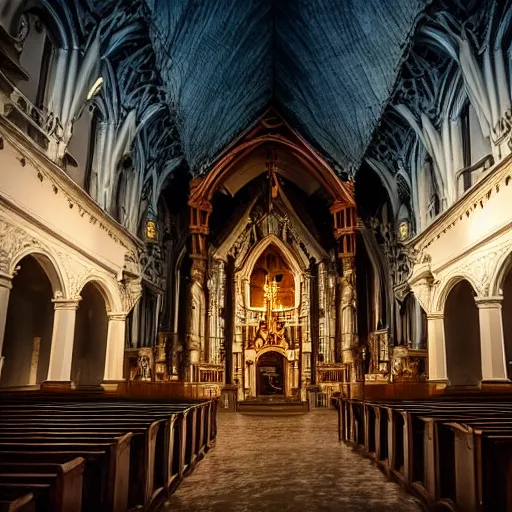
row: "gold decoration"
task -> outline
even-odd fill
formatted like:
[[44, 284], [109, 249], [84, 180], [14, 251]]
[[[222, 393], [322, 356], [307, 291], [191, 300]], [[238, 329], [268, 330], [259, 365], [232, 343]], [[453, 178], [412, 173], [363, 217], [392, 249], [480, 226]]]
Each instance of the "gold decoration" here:
[[409, 226], [407, 221], [402, 221], [399, 225], [399, 240], [402, 241], [406, 240], [409, 236]]
[[146, 237], [149, 240], [155, 241], [157, 238], [157, 226], [156, 221], [152, 219], [148, 219], [146, 222], [146, 227], [145, 231]]

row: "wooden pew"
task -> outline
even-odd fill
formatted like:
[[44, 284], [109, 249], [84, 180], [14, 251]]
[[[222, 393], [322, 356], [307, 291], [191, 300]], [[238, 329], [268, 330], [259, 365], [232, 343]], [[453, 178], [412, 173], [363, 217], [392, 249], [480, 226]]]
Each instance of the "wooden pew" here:
[[0, 512], [36, 512], [35, 503], [35, 499], [33, 493], [20, 493], [14, 492], [13, 496], [9, 498], [5, 496], [0, 499]]
[[[92, 411], [97, 414], [107, 407], [108, 414], [112, 413], [112, 405], [98, 404], [90, 405], [91, 411], [83, 411], [89, 406], [82, 404], [78, 407], [66, 404], [45, 404], [39, 407], [39, 413], [35, 422], [39, 425], [46, 425], [45, 429], [65, 426], [69, 427], [72, 420], [75, 427], [79, 428], [77, 422], [88, 418]], [[9, 409], [9, 420], [0, 426], [0, 432], [5, 432], [5, 429], [21, 427], [27, 430], [31, 430], [26, 424], [27, 419], [23, 408], [15, 406]], [[168, 473], [168, 481], [164, 482], [162, 489], [167, 492], [176, 486], [183, 475], [183, 464], [173, 464], [172, 460], [166, 460], [166, 468], [178, 467], [177, 471]], [[172, 432], [172, 438], [168, 441], [167, 446], [173, 446], [175, 437], [178, 442], [183, 442], [183, 435], [176, 437], [176, 431], [174, 421], [169, 423], [168, 432]], [[153, 460], [149, 462], [150, 471], [146, 470], [147, 465], [137, 465], [142, 469], [141, 473], [146, 477], [146, 484], [152, 481]], [[133, 414], [132, 404], [116, 404], [117, 411], [125, 414], [129, 412]], [[110, 419], [114, 425], [120, 426], [120, 421], [124, 422], [127, 418], [123, 415], [123, 420], [119, 420], [117, 414], [114, 419], [103, 416], [101, 421], [103, 426]], [[146, 493], [143, 503], [147, 504], [154, 496], [153, 487], [146, 485]], [[161, 406], [154, 407], [144, 403], [144, 413], [148, 413], [162, 410]], [[189, 457], [197, 457], [197, 445], [189, 450]], [[164, 407], [166, 418], [171, 409], [175, 411], [176, 407]], [[180, 411], [190, 407], [190, 404], [177, 407]], [[182, 450], [173, 450], [179, 457]], [[201, 404], [202, 409], [206, 409], [206, 404]], [[155, 450], [146, 450], [154, 454]], [[20, 425], [22, 419], [25, 426]], [[35, 420], [28, 418], [29, 422]], [[200, 436], [201, 430], [197, 429]], [[160, 449], [155, 452], [160, 454]], [[132, 424], [126, 427], [132, 428]], [[190, 462], [194, 463], [193, 458]]]
[[[100, 438], [92, 439], [88, 442], [73, 438], [72, 442], [64, 440], [46, 440], [43, 444], [35, 438], [32, 443], [29, 438], [14, 442], [4, 441], [0, 436], [0, 452], [10, 452], [17, 455], [16, 461], [28, 463], [35, 458], [34, 453], [44, 454], [39, 460], [48, 461], [51, 453], [60, 451], [70, 453], [77, 456], [84, 456], [86, 463], [88, 459], [85, 455], [89, 452], [100, 452], [103, 456], [100, 463], [102, 472], [95, 476], [94, 480], [88, 488], [102, 488], [101, 496], [97, 496], [96, 507], [102, 510], [119, 512], [127, 510], [130, 445], [132, 434], [128, 433], [121, 437], [113, 438]], [[22, 458], [21, 453], [27, 453], [26, 458]]]
[[[131, 456], [130, 497], [129, 502], [130, 506], [147, 505], [154, 497], [155, 454], [164, 451], [164, 440], [162, 435], [161, 445], [157, 451], [156, 442], [158, 431], [163, 432], [168, 415], [166, 411], [163, 419], [155, 421], [147, 420], [142, 422], [138, 417], [128, 422], [126, 417], [112, 417], [102, 416], [96, 424], [96, 420], [80, 423], [84, 411], [80, 409], [79, 413], [67, 412], [65, 417], [55, 416], [45, 412], [38, 415], [36, 423], [41, 426], [27, 426], [26, 422], [21, 423], [0, 423], [0, 435], [11, 439], [13, 431], [26, 435], [67, 436], [80, 434], [94, 436], [96, 431], [101, 435], [118, 435], [129, 429], [134, 435], [130, 452]], [[164, 492], [164, 486], [161, 486], [160, 492]], [[111, 414], [110, 407], [107, 414]], [[98, 409], [94, 413], [99, 414]], [[10, 419], [14, 418], [11, 414]]]
[[[417, 495], [430, 507], [447, 510], [512, 510], [512, 402], [500, 398], [492, 400], [467, 400], [456, 399], [384, 402], [364, 402], [341, 398], [338, 406], [340, 439], [354, 447], [364, 448], [367, 454], [375, 460], [384, 471]], [[360, 430], [361, 410], [364, 428]], [[486, 489], [494, 489], [486, 494]]]
[[[34, 454], [57, 456], [63, 449], [62, 445], [73, 445], [69, 440], [91, 444], [129, 432], [131, 436], [129, 485], [130, 492], [128, 502], [129, 506], [141, 505], [148, 510], [154, 508], [175, 489], [185, 474], [190, 473], [198, 462], [214, 443], [216, 432], [216, 400], [197, 403], [175, 404], [101, 400], [76, 402], [68, 395], [51, 399], [31, 396], [24, 401], [12, 396], [0, 403], [0, 453], [14, 454], [23, 453], [22, 446], [43, 444], [59, 447], [53, 452], [49, 451], [25, 450], [25, 455]], [[103, 455], [95, 458], [96, 477], [109, 454], [104, 450]], [[16, 450], [1, 443], [5, 440], [17, 445]], [[87, 469], [90, 465], [87, 458], [84, 485], [88, 486]], [[98, 453], [97, 447], [88, 454]], [[76, 453], [76, 443], [71, 453]], [[112, 477], [102, 475], [107, 480]]]
[[82, 485], [85, 460], [79, 457], [63, 464], [39, 463], [28, 462], [24, 463], [12, 463], [0, 462], [0, 495], [16, 493], [21, 489], [25, 492], [30, 490], [33, 495], [36, 506], [38, 510], [46, 508], [54, 512], [80, 512], [82, 508]]

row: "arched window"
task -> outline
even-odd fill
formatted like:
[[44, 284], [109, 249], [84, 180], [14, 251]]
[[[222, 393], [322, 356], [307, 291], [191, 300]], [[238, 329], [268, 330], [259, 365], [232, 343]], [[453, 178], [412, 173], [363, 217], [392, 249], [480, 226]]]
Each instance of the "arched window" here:
[[18, 27], [18, 36], [21, 41], [22, 49], [20, 56], [20, 63], [29, 76], [29, 80], [18, 82], [17, 87], [32, 104], [38, 108], [43, 109], [45, 100], [46, 88], [50, 71], [55, 54], [56, 49], [50, 37], [49, 32], [41, 20], [36, 14], [30, 13], [25, 13], [20, 16]]
[[73, 132], [68, 144], [64, 163], [67, 173], [76, 183], [89, 192], [90, 181], [95, 147], [97, 119], [96, 109], [93, 104], [88, 104], [82, 111], [79, 118], [73, 124]]
[[274, 310], [292, 308], [295, 306], [295, 287], [294, 276], [282, 257], [273, 247], [268, 247], [259, 258], [251, 275], [250, 284], [250, 307], [257, 308], [262, 308], [266, 307], [265, 296], [266, 287], [272, 286], [276, 289], [272, 301]]

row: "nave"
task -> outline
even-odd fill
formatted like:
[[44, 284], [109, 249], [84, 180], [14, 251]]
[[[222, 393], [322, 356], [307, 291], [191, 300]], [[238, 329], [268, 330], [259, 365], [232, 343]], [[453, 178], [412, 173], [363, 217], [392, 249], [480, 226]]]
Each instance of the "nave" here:
[[164, 511], [191, 512], [278, 512], [383, 511], [410, 512], [422, 510], [418, 502], [401, 490], [398, 485], [387, 480], [372, 463], [338, 441], [336, 412], [331, 409], [317, 409], [306, 415], [271, 415], [219, 414], [216, 447], [201, 463], [190, 477], [186, 479], [164, 507]]

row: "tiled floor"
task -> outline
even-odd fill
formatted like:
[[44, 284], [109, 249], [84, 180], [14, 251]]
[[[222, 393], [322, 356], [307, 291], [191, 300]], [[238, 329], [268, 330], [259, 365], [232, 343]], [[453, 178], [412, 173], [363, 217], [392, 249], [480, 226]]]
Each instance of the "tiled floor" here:
[[414, 499], [402, 491], [397, 485], [386, 480], [380, 471], [369, 461], [337, 441], [337, 418], [334, 410], [318, 410], [305, 415], [295, 416], [249, 416], [237, 414], [221, 413], [218, 419], [218, 436], [216, 446], [196, 468], [192, 475], [185, 479], [164, 509], [170, 511], [261, 512], [356, 511], [420, 511], [420, 507]]

